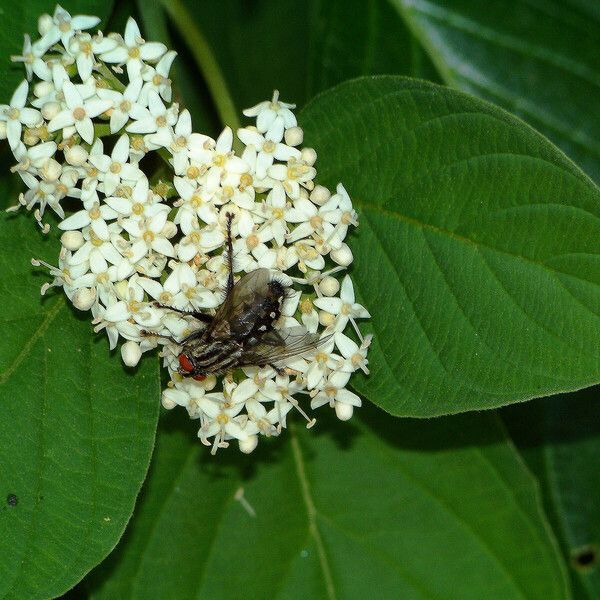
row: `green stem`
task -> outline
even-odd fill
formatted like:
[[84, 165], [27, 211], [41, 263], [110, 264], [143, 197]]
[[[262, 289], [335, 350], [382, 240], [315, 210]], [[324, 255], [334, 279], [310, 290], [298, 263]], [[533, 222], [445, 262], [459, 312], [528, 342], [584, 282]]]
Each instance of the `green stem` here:
[[237, 111], [222, 73], [210, 46], [196, 25], [194, 17], [189, 12], [181, 0], [162, 0], [163, 6], [182, 36], [205, 79], [221, 120], [224, 124], [230, 126], [235, 132], [240, 126]]
[[100, 74], [110, 83], [113, 89], [120, 92], [124, 91], [126, 86], [122, 83], [110, 69], [104, 63], [100, 62], [100, 65], [98, 69]]

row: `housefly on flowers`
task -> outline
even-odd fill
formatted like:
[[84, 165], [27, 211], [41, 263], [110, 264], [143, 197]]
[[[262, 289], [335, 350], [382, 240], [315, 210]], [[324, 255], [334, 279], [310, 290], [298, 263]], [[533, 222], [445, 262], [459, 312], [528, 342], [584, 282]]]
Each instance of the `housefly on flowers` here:
[[[219, 374], [244, 366], [273, 367], [278, 373], [282, 370], [279, 365], [285, 360], [314, 350], [332, 336], [320, 338], [318, 334], [310, 333], [302, 326], [277, 329], [274, 325], [281, 315], [282, 306], [290, 288], [280, 281], [271, 277], [268, 269], [260, 268], [246, 274], [235, 284], [233, 276], [233, 248], [231, 230], [233, 215], [229, 212], [226, 216], [228, 277], [224, 300], [213, 317], [197, 311], [189, 312], [162, 305], [158, 306], [191, 316], [205, 325], [178, 342], [173, 338], [166, 338], [182, 347], [178, 356], [179, 367], [178, 372], [183, 376], [201, 380], [210, 374]], [[156, 335], [145, 331], [143, 335]]]

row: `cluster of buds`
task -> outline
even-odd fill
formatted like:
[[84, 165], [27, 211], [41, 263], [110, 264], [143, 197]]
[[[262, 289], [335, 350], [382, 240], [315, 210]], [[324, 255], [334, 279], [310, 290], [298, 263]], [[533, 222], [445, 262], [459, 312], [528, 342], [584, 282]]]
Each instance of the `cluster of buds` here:
[[[165, 409], [182, 406], [200, 423], [198, 437], [214, 451], [236, 438], [243, 453], [253, 451], [260, 435], [278, 435], [286, 425], [286, 415], [295, 408], [311, 427], [315, 421], [306, 412], [328, 404], [342, 421], [350, 418], [361, 398], [345, 388], [354, 370], [367, 371], [367, 351], [371, 336], [362, 336], [355, 320], [370, 317], [366, 309], [356, 302], [351, 277], [344, 272], [354, 259], [344, 237], [358, 221], [347, 192], [340, 183], [334, 193], [315, 182], [316, 150], [302, 146], [303, 134], [290, 105], [274, 97], [243, 112], [256, 123], [235, 132], [244, 149], [239, 156], [233, 150], [234, 132], [227, 126], [217, 138], [193, 132], [190, 113], [171, 101], [170, 68], [176, 54], [161, 43], [145, 42], [135, 21], [130, 17], [123, 34], [87, 33], [100, 22], [96, 16], [72, 16], [59, 6], [53, 14], [39, 18], [39, 39], [33, 43], [27, 35], [22, 55], [12, 59], [24, 63], [27, 78], [16, 88], [9, 105], [0, 105], [0, 136], [7, 139], [18, 163], [13, 167], [28, 188], [14, 208], [31, 210], [44, 233], [51, 227], [43, 218], [48, 207], [58, 215], [62, 245], [56, 267], [43, 262], [54, 278], [41, 289], [59, 286], [77, 309], [91, 312], [96, 333], [105, 329], [112, 350], [122, 341], [121, 356], [126, 366], [135, 367], [143, 353], [160, 346], [160, 355], [171, 377], [161, 399]], [[178, 373], [178, 341], [194, 330], [193, 319], [164, 307], [212, 314], [220, 304], [228, 273], [224, 248], [228, 215], [232, 215], [235, 277], [265, 267], [294, 290], [286, 299], [278, 327], [301, 326], [327, 340], [308, 358], [294, 358], [284, 371], [254, 367], [199, 381]], [[152, 152], [162, 161], [162, 180], [144, 172], [145, 157]]]

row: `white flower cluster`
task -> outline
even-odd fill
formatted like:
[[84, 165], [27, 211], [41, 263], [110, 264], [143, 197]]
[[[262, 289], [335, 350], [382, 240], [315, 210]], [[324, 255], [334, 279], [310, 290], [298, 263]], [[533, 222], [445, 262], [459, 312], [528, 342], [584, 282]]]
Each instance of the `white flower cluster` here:
[[[245, 149], [240, 157], [233, 152], [234, 132], [227, 126], [217, 139], [193, 132], [190, 114], [171, 101], [170, 67], [176, 55], [161, 43], [145, 42], [135, 21], [130, 18], [123, 34], [86, 33], [100, 22], [96, 16], [72, 16], [59, 6], [53, 14], [39, 18], [40, 39], [32, 43], [26, 35], [23, 54], [12, 59], [24, 63], [27, 77], [17, 88], [9, 105], [0, 105], [0, 135], [7, 140], [18, 162], [14, 168], [28, 188], [17, 204], [33, 211], [44, 232], [50, 229], [42, 220], [47, 206], [59, 215], [62, 246], [56, 267], [47, 264], [54, 279], [41, 290], [60, 285], [77, 310], [91, 311], [96, 331], [106, 330], [112, 350], [122, 337], [121, 356], [126, 365], [135, 367], [143, 353], [159, 345], [171, 379], [161, 398], [164, 407], [184, 406], [192, 418], [200, 419], [199, 438], [214, 451], [236, 438], [243, 453], [253, 451], [260, 435], [278, 435], [286, 425], [286, 414], [295, 407], [313, 425], [297, 397], [308, 397], [312, 409], [329, 404], [341, 420], [349, 419], [361, 399], [345, 387], [357, 368], [368, 374], [367, 357], [370, 336], [362, 336], [355, 322], [370, 315], [355, 299], [351, 277], [336, 278], [354, 259], [345, 239], [349, 226], [358, 224], [350, 198], [340, 183], [335, 193], [314, 183], [316, 151], [300, 147], [304, 136], [291, 109], [295, 106], [279, 100], [278, 95], [243, 112], [257, 122], [236, 132]], [[202, 381], [182, 377], [177, 370], [180, 347], [160, 335], [181, 339], [200, 326], [193, 318], [158, 305], [212, 314], [220, 304], [228, 272], [224, 250], [227, 213], [233, 213], [234, 271], [247, 273], [265, 267], [295, 290], [286, 300], [278, 327], [302, 326], [326, 339], [309, 358], [293, 357], [278, 374], [271, 368], [244, 368], [219, 379], [211, 375]], [[173, 176], [169, 181], [149, 181], [140, 162], [150, 151], [161, 157]], [[357, 343], [344, 333], [350, 322]]]

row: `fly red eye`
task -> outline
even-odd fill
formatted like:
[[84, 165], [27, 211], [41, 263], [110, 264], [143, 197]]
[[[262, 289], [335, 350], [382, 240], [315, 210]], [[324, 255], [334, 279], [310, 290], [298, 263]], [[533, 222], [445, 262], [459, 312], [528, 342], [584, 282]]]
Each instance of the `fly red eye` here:
[[181, 367], [184, 371], [191, 372], [195, 369], [193, 364], [190, 360], [187, 355], [182, 353], [178, 356], [178, 360]]
[[192, 377], [195, 380], [200, 381], [204, 381], [206, 379], [206, 375], [196, 375]]

